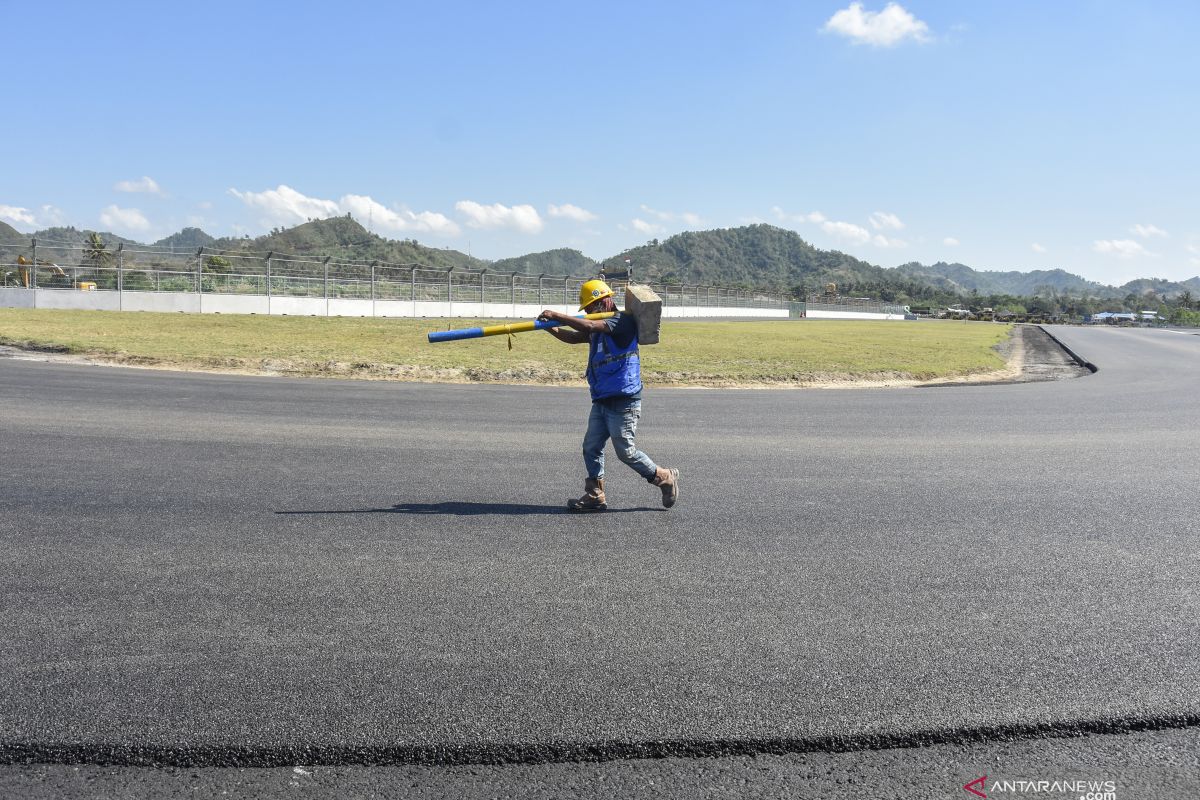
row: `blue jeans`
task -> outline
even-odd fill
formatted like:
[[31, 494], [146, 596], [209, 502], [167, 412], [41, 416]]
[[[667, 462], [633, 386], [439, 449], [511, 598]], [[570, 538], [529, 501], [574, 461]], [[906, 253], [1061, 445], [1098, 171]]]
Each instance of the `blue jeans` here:
[[603, 402], [593, 402], [583, 445], [584, 459], [588, 478], [602, 478], [604, 474], [604, 449], [606, 441], [611, 438], [618, 458], [648, 480], [656, 476], [657, 466], [648, 456], [637, 448], [634, 439], [641, 408], [641, 400], [611, 400]]

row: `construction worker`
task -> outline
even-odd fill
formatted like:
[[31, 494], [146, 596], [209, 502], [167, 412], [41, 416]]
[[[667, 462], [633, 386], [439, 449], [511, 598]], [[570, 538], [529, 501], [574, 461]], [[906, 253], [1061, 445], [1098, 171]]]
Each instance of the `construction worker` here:
[[581, 285], [579, 309], [589, 314], [614, 311], [614, 316], [597, 320], [576, 317], [551, 310], [543, 310], [538, 320], [560, 322], [561, 326], [546, 331], [566, 344], [590, 344], [586, 374], [591, 393], [592, 405], [583, 445], [583, 455], [587, 473], [584, 496], [568, 501], [568, 509], [578, 512], [607, 510], [604, 486], [604, 447], [610, 437], [619, 459], [661, 490], [663, 507], [671, 508], [679, 495], [679, 470], [659, 468], [648, 456], [637, 448], [634, 438], [641, 411], [641, 383], [637, 325], [633, 317], [624, 315], [616, 308], [611, 288], [602, 280], [590, 280]]

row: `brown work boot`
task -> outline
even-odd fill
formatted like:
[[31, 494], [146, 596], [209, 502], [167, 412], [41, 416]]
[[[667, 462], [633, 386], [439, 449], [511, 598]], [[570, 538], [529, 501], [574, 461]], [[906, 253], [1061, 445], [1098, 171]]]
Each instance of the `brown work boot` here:
[[665, 508], [670, 508], [676, 503], [679, 493], [679, 469], [670, 469], [658, 468], [655, 476], [651, 481], [654, 485], [659, 486], [662, 492], [662, 503]]
[[585, 493], [581, 498], [568, 500], [567, 506], [570, 511], [577, 512], [604, 511], [608, 509], [604, 491], [603, 478], [593, 479], [588, 477], [585, 481]]

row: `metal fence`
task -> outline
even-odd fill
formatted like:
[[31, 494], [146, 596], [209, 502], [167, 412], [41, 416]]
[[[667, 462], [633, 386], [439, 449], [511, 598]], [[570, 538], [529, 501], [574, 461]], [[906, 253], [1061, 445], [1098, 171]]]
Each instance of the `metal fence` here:
[[814, 294], [807, 297], [804, 303], [805, 310], [818, 311], [831, 311], [903, 315], [910, 313], [909, 308], [900, 304], [886, 302], [869, 298], [855, 298], [835, 296], [820, 294]]
[[[331, 257], [233, 251], [206, 248], [185, 252], [162, 247], [111, 245], [32, 239], [23, 244], [0, 244], [0, 286], [72, 290], [102, 290], [357, 299], [557, 305], [576, 305], [582, 283], [595, 277], [541, 275], [431, 267], [427, 265], [335, 260]], [[789, 296], [736, 287], [649, 283], [667, 305], [746, 308], [789, 309]], [[610, 280], [619, 302], [623, 302], [624, 284]]]

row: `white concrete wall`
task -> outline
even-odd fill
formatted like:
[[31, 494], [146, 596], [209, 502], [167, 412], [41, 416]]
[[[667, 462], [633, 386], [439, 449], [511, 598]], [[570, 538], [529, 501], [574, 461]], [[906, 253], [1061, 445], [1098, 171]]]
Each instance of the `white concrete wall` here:
[[414, 304], [410, 301], [384, 300], [376, 300], [374, 307], [374, 315], [380, 317], [411, 317], [415, 316], [413, 312]]
[[729, 307], [685, 306], [679, 307], [663, 306], [663, 318], [683, 318], [742, 317], [776, 319], [780, 318], [787, 319], [791, 313], [787, 309]]
[[0, 307], [15, 308], [35, 308], [35, 291], [30, 289], [18, 288], [0, 288]]
[[202, 300], [202, 312], [207, 313], [238, 314], [257, 314], [264, 315], [268, 314], [268, 297], [259, 295], [227, 295], [205, 294]]
[[898, 320], [903, 321], [905, 318], [903, 314], [892, 314], [867, 312], [839, 311], [809, 310], [804, 314], [807, 319], [831, 319], [880, 320]]
[[120, 299], [117, 292], [111, 291], [92, 291], [32, 289], [35, 294], [35, 307], [49, 309], [96, 310], [120, 310]]
[[305, 316], [326, 316], [326, 302], [324, 298], [295, 297], [283, 296], [272, 296], [270, 300], [269, 307], [271, 315]]
[[372, 301], [368, 299], [344, 299], [330, 298], [328, 302], [328, 316], [369, 317], [373, 316]]
[[[201, 311], [199, 295], [188, 293], [166, 293], [127, 291], [121, 297], [115, 292], [78, 293], [87, 294], [107, 295], [120, 302], [119, 310], [130, 311], [171, 312], [197, 313]], [[39, 297], [39, 307], [44, 307], [41, 300]], [[67, 291], [58, 294], [69, 294]]]
[[[203, 294], [181, 292], [99, 291], [84, 292], [75, 290], [0, 288], [0, 307], [75, 309], [308, 316], [483, 318], [534, 319], [546, 306], [527, 303], [417, 302], [398, 300], [331, 299], [282, 296]], [[665, 306], [663, 312], [664, 318], [706, 318], [729, 317], [772, 319], [785, 319], [789, 317], [788, 309], [729, 307]], [[904, 315], [847, 311], [808, 310], [805, 317], [812, 319], [856, 319], [903, 320]], [[547, 307], [566, 313], [578, 313], [574, 305], [551, 305]]]

